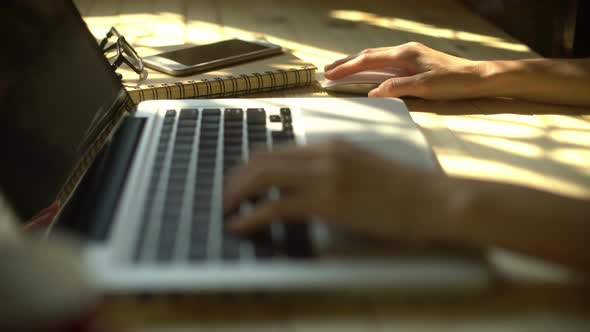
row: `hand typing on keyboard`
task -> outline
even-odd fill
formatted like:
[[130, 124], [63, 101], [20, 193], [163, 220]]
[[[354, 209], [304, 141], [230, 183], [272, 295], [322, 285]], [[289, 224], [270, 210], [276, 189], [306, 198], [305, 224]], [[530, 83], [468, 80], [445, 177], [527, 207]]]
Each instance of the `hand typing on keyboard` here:
[[341, 141], [337, 141], [326, 144], [304, 147], [287, 147], [271, 152], [261, 152], [252, 157], [249, 163], [231, 171], [226, 179], [225, 200], [224, 206], [227, 212], [233, 210], [243, 201], [267, 191], [273, 186], [279, 189], [282, 195], [277, 199], [264, 202], [255, 207], [250, 214], [233, 217], [228, 226], [233, 232], [248, 233], [270, 224], [273, 220], [300, 221], [310, 216], [316, 216], [329, 223], [371, 235], [376, 235], [406, 239], [410, 236], [420, 234], [418, 228], [436, 218], [431, 211], [437, 211], [430, 208], [416, 209], [416, 202], [422, 201], [426, 196], [441, 195], [440, 200], [434, 197], [427, 202], [444, 201], [442, 197], [445, 193], [417, 190], [408, 190], [408, 188], [429, 188], [429, 186], [417, 186], [418, 182], [434, 182], [436, 178], [433, 174], [403, 167]]
[[[317, 216], [324, 222], [369, 235], [399, 240], [424, 242], [437, 241], [450, 241], [471, 246], [498, 246], [555, 261], [590, 275], [590, 257], [587, 250], [589, 205], [587, 200], [580, 200], [519, 186], [448, 177], [402, 166], [342, 142], [333, 142], [328, 144], [303, 147], [290, 147], [270, 153], [258, 153], [249, 163], [231, 171], [226, 181], [225, 210], [230, 211], [242, 201], [276, 186], [281, 194], [277, 200], [268, 200], [256, 206], [249, 215], [236, 215], [227, 226], [234, 232], [247, 233], [262, 228], [275, 220], [296, 222], [311, 216]], [[554, 220], [560, 221], [557, 228]]]

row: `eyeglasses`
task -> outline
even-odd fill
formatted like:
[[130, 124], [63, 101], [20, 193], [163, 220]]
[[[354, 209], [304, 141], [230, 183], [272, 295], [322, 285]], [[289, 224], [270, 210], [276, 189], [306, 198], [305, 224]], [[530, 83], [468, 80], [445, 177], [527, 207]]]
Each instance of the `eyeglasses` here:
[[[115, 71], [124, 63], [140, 76], [144, 70], [144, 64], [133, 47], [126, 41], [125, 37], [120, 34], [114, 27], [112, 27], [107, 33], [105, 37], [101, 42], [99, 46], [110, 61], [112, 67]], [[107, 46], [108, 42], [114, 35], [117, 41]], [[116, 50], [116, 55], [109, 57], [109, 53]], [[122, 78], [122, 74], [116, 73], [121, 78]]]

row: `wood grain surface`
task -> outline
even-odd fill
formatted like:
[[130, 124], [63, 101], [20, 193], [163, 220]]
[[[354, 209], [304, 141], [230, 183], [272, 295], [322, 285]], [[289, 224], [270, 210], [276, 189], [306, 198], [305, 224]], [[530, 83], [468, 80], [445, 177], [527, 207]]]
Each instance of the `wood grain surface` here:
[[[374, 0], [248, 0], [199, 1], [179, 0], [77, 0], [77, 4], [90, 28], [97, 38], [101, 38], [111, 26], [116, 26], [143, 56], [177, 48], [187, 44], [203, 44], [232, 37], [263, 38], [283, 46], [305, 61], [313, 63], [320, 68], [337, 59], [366, 48], [417, 41], [446, 52], [471, 59], [513, 59], [539, 57], [531, 50], [453, 0], [378, 1]], [[291, 294], [235, 296], [107, 297], [99, 313], [114, 329], [156, 331], [590, 331], [590, 304], [588, 289], [584, 286], [551, 282], [537, 278], [532, 282], [520, 272], [541, 273], [548, 270], [537, 262], [496, 250], [490, 250], [490, 256], [502, 277], [495, 286], [484, 293], [466, 297], [408, 297], [397, 294], [378, 296], [368, 295], [351, 297], [340, 294]], [[416, 122], [426, 135], [443, 167], [448, 175], [519, 184], [574, 197], [590, 198], [590, 109], [539, 104], [503, 99], [436, 102], [411, 99], [406, 101]], [[328, 96], [316, 86], [310, 88], [276, 92], [254, 97]]]

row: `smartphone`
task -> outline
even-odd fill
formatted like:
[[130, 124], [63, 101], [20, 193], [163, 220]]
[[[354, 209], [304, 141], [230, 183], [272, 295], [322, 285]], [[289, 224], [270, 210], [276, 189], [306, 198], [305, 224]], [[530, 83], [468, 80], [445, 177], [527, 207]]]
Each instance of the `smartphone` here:
[[267, 56], [281, 53], [282, 49], [280, 46], [262, 41], [247, 41], [236, 39], [232, 39], [214, 43], [191, 47], [141, 58], [145, 65], [150, 68], [175, 76], [183, 76], [201, 72], [205, 72], [217, 68], [224, 67], [241, 62], [248, 61]]

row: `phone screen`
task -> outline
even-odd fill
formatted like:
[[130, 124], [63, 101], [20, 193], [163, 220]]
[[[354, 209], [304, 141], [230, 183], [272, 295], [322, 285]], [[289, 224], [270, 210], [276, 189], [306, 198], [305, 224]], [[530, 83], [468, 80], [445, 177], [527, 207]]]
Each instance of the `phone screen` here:
[[158, 56], [166, 58], [187, 66], [191, 66], [216, 60], [235, 56], [256, 51], [267, 49], [268, 47], [254, 43], [251, 43], [236, 39], [210, 44], [202, 45], [161, 54]]

